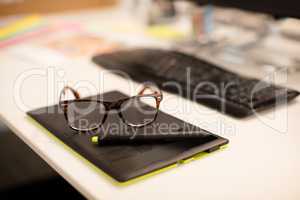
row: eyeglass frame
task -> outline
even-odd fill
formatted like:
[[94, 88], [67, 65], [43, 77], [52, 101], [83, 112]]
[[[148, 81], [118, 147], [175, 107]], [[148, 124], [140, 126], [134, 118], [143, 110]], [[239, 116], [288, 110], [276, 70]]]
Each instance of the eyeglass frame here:
[[[157, 87], [147, 84], [149, 85], [144, 85], [141, 91], [137, 95], [120, 99], [116, 101], [107, 101], [88, 99], [81, 99], [79, 93], [74, 89], [68, 86], [65, 86], [62, 90], [60, 94], [59, 101], [59, 105], [63, 112], [64, 112], [64, 116], [70, 128], [77, 131], [84, 132], [93, 131], [99, 129], [104, 123], [107, 118], [109, 111], [113, 110], [117, 110], [119, 118], [121, 118], [122, 122], [127, 125], [132, 127], [139, 128], [149, 125], [154, 122], [157, 118], [159, 112], [159, 108], [160, 104], [163, 99], [163, 96], [161, 90]], [[70, 123], [68, 115], [68, 110], [69, 104], [75, 102], [93, 102], [100, 103], [104, 106], [105, 110], [105, 113], [101, 122], [95, 127], [94, 128], [80, 129], [72, 126]], [[139, 97], [151, 97], [155, 98], [156, 102], [156, 112], [153, 118], [153, 120], [144, 124], [138, 124], [128, 123], [125, 119], [120, 110], [122, 104], [127, 101], [131, 99], [137, 98]], [[67, 91], [67, 89], [71, 91], [75, 98], [76, 99], [70, 100], [61, 100]], [[150, 94], [145, 94], [143, 93], [147, 90], [150, 90], [154, 93]]]

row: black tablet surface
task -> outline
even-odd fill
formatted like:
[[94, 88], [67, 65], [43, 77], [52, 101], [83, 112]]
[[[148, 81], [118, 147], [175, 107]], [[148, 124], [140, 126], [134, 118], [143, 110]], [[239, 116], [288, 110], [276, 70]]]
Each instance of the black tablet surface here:
[[[201, 152], [210, 152], [228, 143], [227, 139], [218, 136], [201, 129], [160, 111], [156, 120], [153, 124], [149, 125], [154, 127], [144, 127], [137, 131], [144, 133], [148, 131], [150, 135], [155, 131], [162, 130], [155, 128], [162, 124], [167, 125], [176, 124], [184, 132], [187, 130], [199, 130], [203, 136], [194, 140], [156, 143], [134, 144], [124, 144], [97, 146], [91, 143], [91, 134], [80, 134], [68, 126], [63, 113], [57, 104], [49, 107], [45, 107], [28, 112], [27, 114], [73, 150], [94, 165], [119, 182], [125, 182], [130, 180], [156, 171], [186, 160]], [[94, 134], [102, 134], [101, 131], [106, 130], [108, 133], [111, 124], [119, 124], [120, 130], [117, 131], [121, 132], [125, 130], [129, 131], [132, 129], [127, 129], [116, 113], [109, 113], [108, 117], [104, 124], [102, 129]], [[107, 101], [113, 101], [127, 96], [117, 91], [113, 91], [96, 96]], [[116, 132], [116, 128], [114, 125], [114, 132]]]

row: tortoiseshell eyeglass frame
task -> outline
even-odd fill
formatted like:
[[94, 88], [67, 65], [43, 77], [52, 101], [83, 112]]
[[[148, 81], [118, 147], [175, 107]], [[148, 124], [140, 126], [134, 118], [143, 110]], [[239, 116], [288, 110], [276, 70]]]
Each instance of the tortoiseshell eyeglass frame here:
[[[143, 87], [138, 94], [138, 95], [126, 98], [121, 99], [117, 101], [105, 101], [94, 99], [81, 99], [79, 93], [71, 87], [67, 86], [64, 87], [60, 94], [59, 101], [59, 105], [62, 110], [64, 113], [65, 118], [68, 123], [69, 127], [73, 129], [74, 130], [83, 132], [92, 131], [96, 130], [101, 127], [104, 123], [110, 110], [117, 110], [118, 114], [121, 119], [123, 123], [127, 124], [129, 126], [139, 128], [150, 124], [154, 122], [158, 116], [160, 103], [163, 99], [163, 96], [161, 90], [157, 87], [151, 84], [146, 84], [148, 85], [143, 85]], [[69, 104], [73, 102], [94, 102], [101, 103], [105, 108], [105, 113], [103, 118], [101, 122], [95, 127], [86, 129], [82, 129], [74, 127], [70, 124], [68, 116], [68, 112]], [[138, 97], [151, 97], [155, 98], [156, 102], [156, 112], [153, 118], [153, 120], [143, 124], [136, 124], [128, 123], [123, 116], [121, 110], [120, 112], [121, 106], [122, 104], [127, 101]], [[72, 100], [63, 100], [63, 98], [68, 90], [69, 92], [70, 90], [71, 94], [76, 98]], [[145, 94], [145, 93], [148, 89], [151, 93], [149, 94]]]

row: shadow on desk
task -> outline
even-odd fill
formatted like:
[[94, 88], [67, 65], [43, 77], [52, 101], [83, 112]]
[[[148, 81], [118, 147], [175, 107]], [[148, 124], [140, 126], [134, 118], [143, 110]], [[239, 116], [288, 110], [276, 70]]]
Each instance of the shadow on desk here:
[[80, 199], [84, 199], [84, 197], [79, 194], [76, 190], [63, 179], [61, 177], [57, 176], [58, 177], [53, 177], [42, 181], [36, 182], [5, 190], [0, 192], [1, 199], [17, 199], [21, 197], [25, 199], [70, 199], [75, 200]]
[[28, 199], [44, 198], [59, 199], [66, 197], [69, 197], [66, 199], [83, 199], [83, 197], [68, 183], [51, 168], [21, 140], [9, 130], [0, 123], [0, 193], [1, 199], [14, 199], [21, 197]]

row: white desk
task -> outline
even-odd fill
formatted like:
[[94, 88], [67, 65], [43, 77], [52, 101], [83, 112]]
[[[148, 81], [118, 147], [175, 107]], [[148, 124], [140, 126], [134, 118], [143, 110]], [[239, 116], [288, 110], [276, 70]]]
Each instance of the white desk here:
[[[0, 115], [2, 120], [28, 145], [61, 175], [85, 196], [91, 199], [106, 199], [110, 200], [125, 199], [174, 199], [202, 199], [219, 200], [228, 199], [232, 200], [247, 199], [298, 200], [300, 196], [300, 155], [300, 135], [299, 131], [300, 99], [298, 99], [287, 107], [287, 114], [285, 107], [281, 107], [275, 111], [275, 119], [266, 119], [267, 113], [262, 114], [258, 117], [242, 120], [234, 119], [211, 110], [205, 107], [166, 93], [163, 105], [161, 109], [180, 118], [205, 128], [231, 140], [228, 148], [223, 151], [157, 175], [125, 187], [114, 185], [106, 178], [77, 158], [26, 118], [25, 112], [31, 109], [53, 104], [57, 102], [59, 91], [63, 85], [58, 83], [64, 80], [73, 85], [78, 82], [78, 86], [86, 85], [86, 80], [99, 88], [99, 74], [102, 70], [97, 66], [89, 62], [69, 61], [48, 71], [51, 79], [51, 71], [53, 69], [55, 73], [55, 82], [59, 87], [48, 85], [45, 76], [32, 76], [24, 80], [20, 90], [14, 91], [17, 81], [27, 70], [37, 69], [39, 74], [47, 71], [46, 65], [29, 65], [15, 60], [10, 56], [8, 51], [1, 51], [0, 56], [0, 80], [1, 92]], [[128, 87], [128, 82], [116, 76], [109, 75], [105, 77], [104, 91], [116, 89], [131, 95], [135, 92]], [[300, 90], [300, 75], [292, 75], [286, 84]], [[16, 99], [16, 94], [20, 94], [25, 105], [22, 108]], [[63, 79], [56, 74], [57, 70], [63, 70], [65, 73]], [[133, 83], [134, 90], [138, 85]]]

